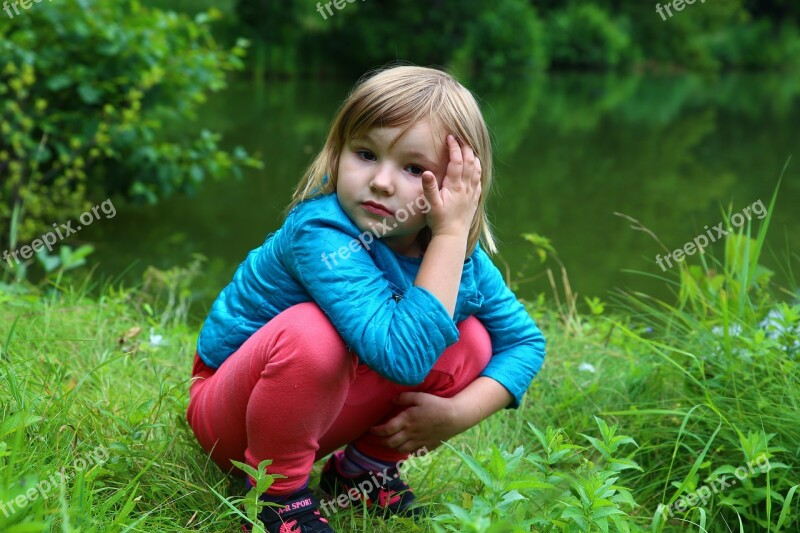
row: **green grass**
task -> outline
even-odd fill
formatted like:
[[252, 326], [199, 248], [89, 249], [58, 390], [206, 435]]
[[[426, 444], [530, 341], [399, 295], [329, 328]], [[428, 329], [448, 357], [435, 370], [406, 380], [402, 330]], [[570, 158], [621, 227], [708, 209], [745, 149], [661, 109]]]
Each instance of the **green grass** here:
[[[657, 301], [645, 295], [620, 295], [611, 312], [592, 302], [593, 313], [580, 314], [569, 290], [556, 302], [542, 298], [528, 307], [549, 340], [546, 362], [519, 410], [497, 414], [435, 452], [430, 461], [409, 470], [410, 483], [436, 519], [415, 524], [398, 520], [385, 521], [358, 511], [340, 512], [331, 519], [338, 532], [455, 531], [599, 531], [606, 525], [610, 531], [797, 531], [800, 506], [795, 492], [800, 481], [800, 309], [797, 288], [774, 287], [769, 272], [757, 265], [768, 221], [752, 239], [745, 233], [727, 238], [722, 259], [689, 267], [684, 264], [666, 282], [675, 286], [675, 302]], [[153, 274], [142, 288], [97, 287], [59, 278], [39, 286], [0, 284], [0, 506], [62, 470], [68, 480], [6, 515], [0, 507], [0, 531], [235, 531], [240, 518], [230, 510], [245, 493], [241, 482], [223, 476], [200, 450], [184, 418], [197, 326], [188, 324], [186, 282], [197, 269]], [[738, 482], [688, 509], [661, 520], [658, 505], [673, 506], [688, 494], [714, 487], [721, 474]], [[737, 479], [736, 469], [766, 462]], [[101, 446], [104, 460], [94, 461]]]

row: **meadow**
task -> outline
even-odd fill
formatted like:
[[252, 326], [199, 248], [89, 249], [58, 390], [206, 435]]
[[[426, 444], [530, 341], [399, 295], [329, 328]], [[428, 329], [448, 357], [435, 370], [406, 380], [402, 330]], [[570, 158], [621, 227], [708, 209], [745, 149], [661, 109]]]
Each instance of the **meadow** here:
[[[407, 470], [409, 478], [429, 516], [417, 524], [405, 518], [385, 520], [359, 508], [334, 512], [330, 521], [339, 532], [685, 531], [797, 531], [800, 442], [800, 307], [797, 289], [774, 284], [771, 271], [759, 265], [770, 216], [759, 225], [748, 224], [727, 239], [719, 259], [706, 255], [662, 278], [673, 291], [674, 301], [621, 292], [607, 303], [596, 298], [579, 302], [571, 292], [567, 274], [552, 260], [553, 291], [525, 304], [549, 340], [546, 362], [518, 410], [506, 410], [459, 436]], [[184, 418], [197, 325], [189, 320], [190, 287], [203, 270], [196, 264], [164, 271], [151, 269], [136, 287], [96, 281], [93, 275], [56, 272], [41, 283], [2, 283], [0, 291], [0, 532], [234, 531], [253, 504], [240, 480], [224, 476], [199, 448]], [[530, 238], [532, 250], [555, 258], [543, 239]], [[787, 269], [798, 255], [786, 254]], [[270, 471], [258, 475], [268, 485]]]

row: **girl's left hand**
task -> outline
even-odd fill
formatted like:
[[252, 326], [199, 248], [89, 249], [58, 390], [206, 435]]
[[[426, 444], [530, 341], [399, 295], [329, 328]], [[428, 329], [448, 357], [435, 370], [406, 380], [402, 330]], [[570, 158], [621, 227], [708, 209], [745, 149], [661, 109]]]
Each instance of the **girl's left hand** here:
[[402, 453], [412, 453], [420, 449], [425, 448], [430, 452], [452, 437], [465, 430], [460, 422], [456, 401], [426, 393], [418, 392], [406, 392], [400, 394], [395, 400], [395, 404], [410, 406], [383, 425], [372, 427], [371, 432], [376, 435], [384, 437], [384, 443]]

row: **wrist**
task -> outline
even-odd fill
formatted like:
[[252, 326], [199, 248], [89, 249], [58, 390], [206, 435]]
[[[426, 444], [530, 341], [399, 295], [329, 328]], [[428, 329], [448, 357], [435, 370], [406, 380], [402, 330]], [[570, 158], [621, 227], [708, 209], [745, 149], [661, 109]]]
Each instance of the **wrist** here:
[[469, 403], [464, 401], [460, 395], [457, 395], [449, 399], [450, 407], [450, 412], [449, 416], [450, 420], [450, 424], [456, 431], [456, 435], [466, 430], [475, 425], [479, 421], [472, 421], [471, 412]]
[[468, 232], [463, 232], [451, 231], [453, 232], [432, 233], [431, 239], [428, 248], [432, 245], [435, 247], [446, 247], [449, 249], [462, 249], [466, 250], [469, 236]]

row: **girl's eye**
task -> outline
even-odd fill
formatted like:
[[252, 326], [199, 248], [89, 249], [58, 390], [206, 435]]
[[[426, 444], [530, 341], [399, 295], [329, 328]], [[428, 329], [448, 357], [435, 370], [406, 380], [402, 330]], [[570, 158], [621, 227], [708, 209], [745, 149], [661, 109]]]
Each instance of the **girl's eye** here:
[[426, 170], [416, 165], [409, 165], [407, 168], [412, 175], [417, 176], [421, 176], [425, 171]]
[[359, 150], [355, 152], [359, 158], [366, 161], [373, 161], [375, 157], [370, 151], [366, 150]]

